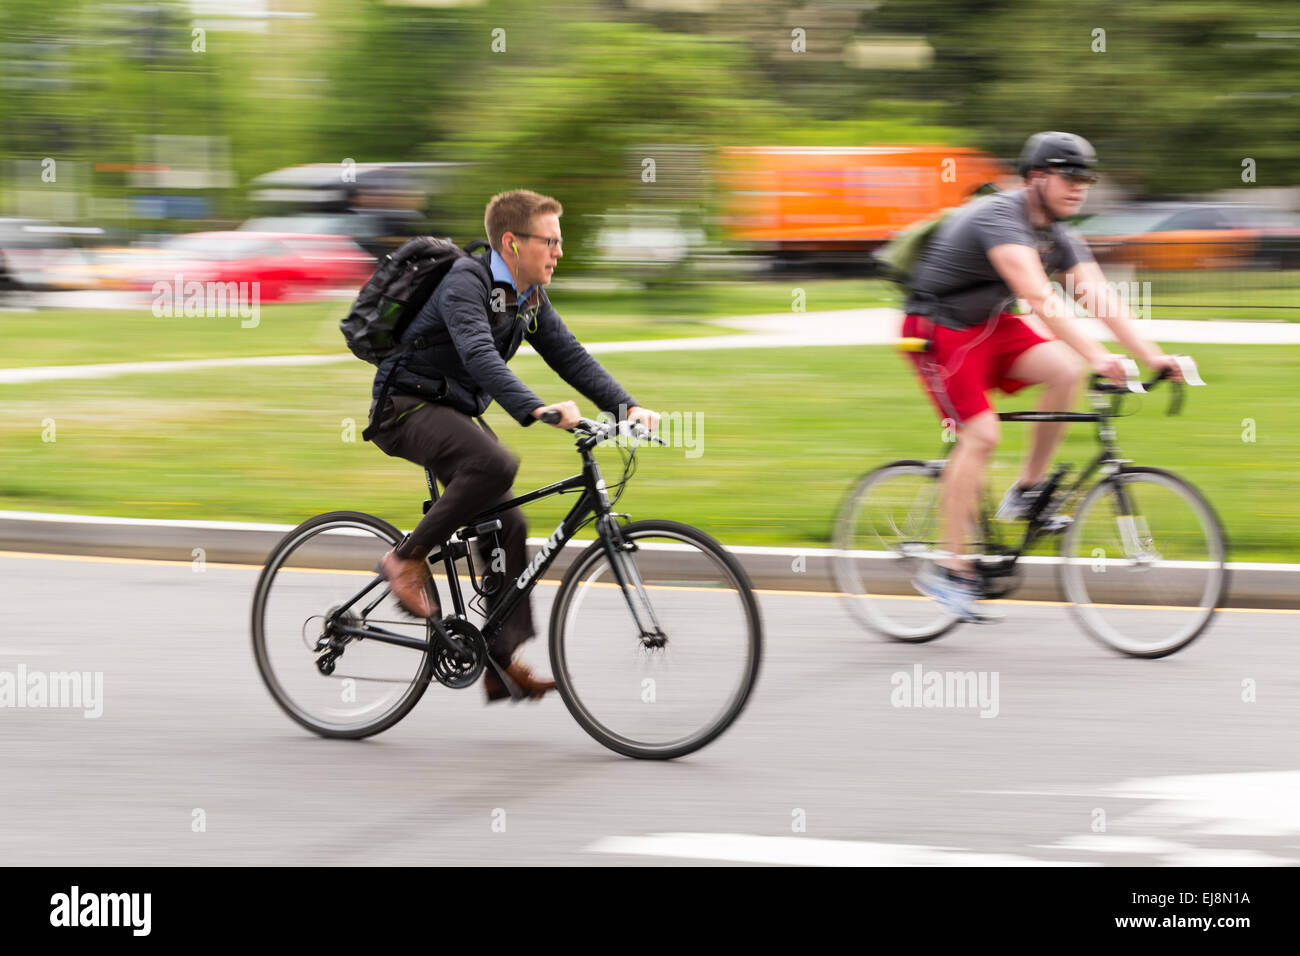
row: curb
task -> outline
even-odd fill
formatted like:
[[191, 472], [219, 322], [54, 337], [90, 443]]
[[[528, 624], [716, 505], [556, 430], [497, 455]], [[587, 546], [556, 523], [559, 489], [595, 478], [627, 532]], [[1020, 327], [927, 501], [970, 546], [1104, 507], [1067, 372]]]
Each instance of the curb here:
[[[204, 562], [261, 566], [274, 547], [294, 525], [147, 519], [0, 511], [0, 551], [96, 556], [191, 562], [200, 548]], [[756, 589], [795, 592], [837, 592], [833, 569], [834, 550], [738, 546], [727, 548], [743, 565]], [[1228, 608], [1300, 609], [1300, 564], [1229, 563]], [[1011, 597], [1024, 600], [1064, 601], [1057, 576], [1058, 558], [1035, 556], [1022, 559], [1023, 583]], [[886, 559], [869, 556], [858, 557], [865, 567], [864, 578], [886, 593], [915, 593], [894, 574], [881, 575], [870, 568], [884, 568]], [[557, 582], [588, 542], [577, 538], [558, 555], [543, 579]], [[653, 560], [672, 563], [672, 549], [647, 548]], [[530, 558], [545, 539], [529, 538]]]

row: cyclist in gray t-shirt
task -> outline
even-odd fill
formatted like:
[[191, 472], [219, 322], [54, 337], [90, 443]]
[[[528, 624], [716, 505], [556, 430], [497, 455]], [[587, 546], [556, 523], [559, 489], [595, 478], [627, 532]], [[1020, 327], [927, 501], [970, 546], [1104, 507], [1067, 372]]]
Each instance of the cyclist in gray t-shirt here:
[[[1065, 273], [1081, 306], [1106, 324], [1119, 342], [1152, 370], [1165, 370], [1180, 380], [1177, 361], [1140, 335], [1125, 302], [1106, 284], [1102, 272], [1082, 241], [1059, 220], [1077, 214], [1095, 177], [1096, 155], [1087, 141], [1070, 133], [1046, 132], [1031, 137], [1021, 155], [1019, 169], [1026, 188], [975, 201], [946, 220], [923, 253], [910, 279], [903, 337], [929, 339], [929, 351], [912, 355], [941, 415], [952, 420], [959, 438], [943, 474], [941, 502], [944, 557], [918, 574], [914, 585], [964, 620], [987, 624], [997, 616], [976, 605], [983, 595], [970, 561], [962, 557], [964, 539], [973, 521], [988, 462], [1000, 438], [999, 420], [987, 397], [995, 387], [1010, 394], [1032, 384], [1045, 385], [1039, 410], [1069, 410], [1078, 394], [1081, 355], [1096, 373], [1116, 381], [1124, 381], [1124, 358], [1109, 352], [1070, 322], [1066, 305], [1047, 278], [1052, 273]], [[1066, 423], [1042, 422], [1033, 425], [1030, 448], [1017, 482], [1009, 489], [995, 517], [1015, 521], [1029, 515], [1052, 456], [1064, 436]], [[1047, 339], [1007, 308], [1019, 298], [1057, 338]]]
[[1057, 220], [1044, 227], [1031, 222], [1028, 206], [1029, 191], [1021, 190], [981, 197], [954, 213], [940, 228], [924, 250], [908, 282], [910, 295], [905, 306], [908, 313], [922, 314], [947, 327], [961, 329], [986, 323], [1017, 297], [989, 258], [989, 250], [1007, 243], [1037, 249], [1045, 273], [1050, 276], [1094, 260], [1085, 242], [1071, 229]]

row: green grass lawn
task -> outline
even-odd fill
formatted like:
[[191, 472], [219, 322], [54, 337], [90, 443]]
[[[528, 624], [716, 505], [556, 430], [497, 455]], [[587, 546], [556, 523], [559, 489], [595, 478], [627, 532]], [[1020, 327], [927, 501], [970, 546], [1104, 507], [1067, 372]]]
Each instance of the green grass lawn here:
[[[239, 316], [155, 318], [150, 309], [13, 312], [0, 312], [0, 331], [6, 344], [0, 367], [18, 367], [295, 354], [323, 354], [347, 352], [337, 324], [350, 306], [345, 301], [264, 306], [255, 327], [243, 328]], [[732, 332], [707, 321], [719, 317], [791, 311], [793, 289], [804, 289], [806, 312], [895, 303], [887, 283], [862, 281], [710, 283], [659, 291], [556, 291], [555, 307], [581, 340], [590, 342], [723, 335]]]
[[[335, 508], [371, 511], [407, 528], [418, 519], [425, 492], [422, 471], [359, 440], [368, 404], [370, 369], [359, 362], [310, 368], [247, 368], [3, 386], [5, 414], [0, 424], [0, 508], [135, 516], [293, 522]], [[826, 547], [838, 501], [857, 474], [899, 457], [937, 457], [942, 451], [940, 427], [900, 357], [888, 347], [810, 348], [607, 355], [602, 359], [641, 403], [703, 423], [688, 435], [696, 447], [678, 447], [642, 450], [639, 470], [619, 508], [639, 517], [668, 517], [700, 525], [725, 542]], [[1119, 423], [1120, 447], [1137, 462], [1171, 468], [1196, 483], [1221, 512], [1238, 560], [1296, 560], [1300, 489], [1300, 435], [1293, 423], [1300, 347], [1204, 346], [1193, 349], [1209, 387], [1191, 391], [1182, 417], [1164, 418], [1165, 396], [1146, 396], [1137, 414]], [[577, 471], [570, 436], [542, 425], [520, 429], [493, 405], [487, 420], [523, 460], [516, 488], [521, 492]], [[1030, 426], [1007, 423], [991, 481], [998, 492], [1012, 480]], [[548, 401], [576, 397], [536, 357], [516, 359], [511, 366]], [[564, 497], [529, 507], [533, 530], [549, 532], [572, 500]], [[1088, 426], [1074, 426], [1062, 458], [1083, 463], [1094, 450]], [[610, 448], [601, 453], [610, 482], [617, 478], [618, 453]], [[1029, 407], [1032, 395], [1001, 399], [1002, 410]], [[52, 419], [55, 442], [41, 439]], [[1242, 441], [1253, 421], [1254, 441]]]

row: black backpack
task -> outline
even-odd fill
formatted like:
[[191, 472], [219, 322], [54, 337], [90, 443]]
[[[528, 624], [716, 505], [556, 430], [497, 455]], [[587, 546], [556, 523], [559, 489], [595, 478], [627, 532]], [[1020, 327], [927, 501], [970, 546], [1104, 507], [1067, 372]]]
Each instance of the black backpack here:
[[396, 351], [402, 334], [426, 303], [456, 261], [487, 245], [483, 240], [474, 240], [461, 249], [449, 239], [422, 236], [409, 241], [385, 257], [354, 302], [349, 313], [339, 324], [349, 348], [356, 356], [377, 366]]
[[[428, 344], [419, 338], [399, 347], [402, 334], [425, 305], [456, 262], [489, 245], [482, 240], [471, 241], [462, 250], [449, 239], [422, 236], [409, 241], [385, 257], [370, 280], [364, 285], [347, 316], [340, 321], [340, 327], [349, 348], [357, 357], [377, 366], [395, 353], [412, 351]], [[398, 359], [386, 377], [371, 419], [362, 434], [363, 440], [370, 441], [384, 410], [394, 375], [404, 360]]]

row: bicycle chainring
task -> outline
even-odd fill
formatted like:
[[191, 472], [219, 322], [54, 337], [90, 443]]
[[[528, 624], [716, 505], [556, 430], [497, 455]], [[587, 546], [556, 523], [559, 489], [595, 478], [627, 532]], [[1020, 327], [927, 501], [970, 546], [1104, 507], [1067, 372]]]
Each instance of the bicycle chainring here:
[[460, 618], [448, 618], [440, 623], [460, 652], [455, 654], [440, 645], [435, 638], [433, 646], [433, 673], [436, 680], [448, 688], [459, 689], [472, 685], [480, 676], [486, 665], [488, 654], [486, 642], [478, 629], [472, 624]]

